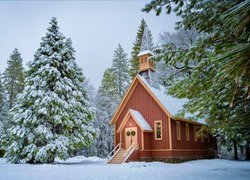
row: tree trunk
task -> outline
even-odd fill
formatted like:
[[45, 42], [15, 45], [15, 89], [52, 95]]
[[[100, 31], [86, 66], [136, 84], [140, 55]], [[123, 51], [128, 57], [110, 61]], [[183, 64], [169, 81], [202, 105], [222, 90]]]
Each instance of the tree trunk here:
[[250, 150], [249, 143], [247, 143], [246, 148], [246, 159], [244, 160], [250, 160]]
[[234, 160], [238, 160], [238, 156], [237, 147], [237, 143], [235, 139], [233, 143], [234, 149]]

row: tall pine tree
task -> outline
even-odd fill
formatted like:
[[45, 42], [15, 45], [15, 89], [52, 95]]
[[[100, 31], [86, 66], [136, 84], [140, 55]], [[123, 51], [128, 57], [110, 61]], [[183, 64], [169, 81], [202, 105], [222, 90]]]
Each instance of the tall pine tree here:
[[[139, 61], [137, 55], [139, 54], [141, 46], [143, 34], [145, 26], [147, 26], [147, 25], [144, 19], [143, 20], [142, 18], [141, 23], [138, 29], [135, 42], [133, 44], [132, 53], [131, 51], [130, 68], [130, 76], [132, 80], [137, 74], [139, 69]], [[148, 31], [149, 35], [149, 44], [151, 51], [153, 48], [153, 40], [152, 35], [150, 30]]]
[[91, 148], [87, 150], [88, 155], [96, 155], [99, 157], [106, 157], [113, 148], [113, 129], [110, 125], [109, 122], [111, 119], [115, 110], [117, 107], [128, 87], [130, 82], [129, 71], [127, 56], [123, 49], [120, 43], [114, 53], [112, 64], [112, 67], [107, 69], [104, 73], [102, 81], [97, 94], [96, 101], [96, 118], [93, 124], [95, 128], [99, 130], [99, 135]]
[[[229, 145], [234, 147], [235, 155], [234, 159], [237, 159], [237, 146], [245, 146], [246, 150], [246, 159], [250, 158], [250, 67], [250, 53], [249, 55], [250, 43], [249, 39], [250, 35], [250, 1], [246, 0], [239, 1], [237, 0], [205, 1], [189, 0], [191, 1], [179, 0], [172, 1], [166, 0], [152, 0], [151, 3], [147, 4], [143, 10], [147, 12], [154, 10], [158, 16], [164, 7], [168, 15], [172, 12], [181, 17], [181, 21], [177, 23], [177, 28], [189, 29], [193, 26], [201, 35], [193, 46], [185, 50], [179, 48], [174, 52], [164, 48], [160, 52], [168, 64], [183, 64], [192, 69], [189, 75], [179, 79], [172, 84], [168, 92], [175, 96], [189, 99], [185, 106], [185, 110], [191, 112], [196, 112], [194, 118], [200, 118], [207, 119], [211, 132]], [[195, 60], [195, 64], [189, 65]]]
[[111, 70], [112, 70], [112, 73], [115, 78], [114, 81], [119, 100], [121, 100], [124, 94], [127, 89], [130, 82], [129, 71], [129, 67], [127, 58], [127, 54], [124, 51], [121, 45], [119, 44], [117, 48], [114, 52], [114, 53]]
[[8, 98], [8, 104], [10, 109], [12, 108], [14, 103], [16, 99], [17, 94], [22, 92], [24, 87], [24, 69], [22, 65], [22, 61], [21, 55], [18, 50], [19, 49], [15, 49], [12, 53], [7, 61], [8, 66], [5, 71], [4, 74], [4, 85], [7, 92]]
[[14, 163], [24, 162], [37, 163], [53, 163], [56, 157], [63, 159], [67, 159], [71, 153], [83, 147], [90, 145], [95, 136], [95, 132], [89, 124], [93, 116], [93, 112], [89, 107], [89, 103], [86, 91], [83, 87], [84, 77], [82, 71], [76, 64], [71, 40], [66, 38], [60, 33], [56, 18], [52, 18], [50, 22], [50, 26], [47, 30], [47, 32], [34, 56], [34, 60], [28, 64], [27, 76], [25, 80], [25, 87], [24, 92], [20, 95], [14, 108], [12, 109], [14, 126], [9, 129], [10, 137], [7, 148], [6, 156], [8, 160]]
[[113, 147], [113, 129], [110, 125], [109, 122], [114, 112], [118, 105], [119, 101], [119, 95], [117, 94], [115, 82], [115, 77], [113, 73], [112, 69], [108, 68], [104, 73], [102, 81], [97, 94], [96, 103], [96, 118], [94, 122], [94, 127], [99, 130], [99, 134], [92, 147], [90, 151], [91, 156], [92, 155], [96, 155], [99, 157], [106, 157], [112, 149]]
[[[198, 32], [193, 28], [189, 30], [185, 30], [181, 29], [174, 33], [164, 32], [161, 34], [159, 39], [160, 41], [160, 46], [157, 47], [155, 51], [157, 55], [153, 58], [157, 59], [156, 67], [156, 71], [157, 77], [160, 83], [164, 86], [169, 86], [177, 80], [177, 79], [189, 76], [192, 70], [192, 65], [193, 67], [196, 63], [194, 59], [193, 61], [186, 63], [188, 62], [182, 63], [178, 62], [172, 64], [168, 62], [166, 64], [166, 60], [165, 56], [172, 57], [172, 55], [176, 53], [176, 49], [177, 50], [185, 51], [194, 45], [196, 41], [198, 36]], [[164, 49], [164, 51], [161, 50]]]
[[4, 145], [6, 142], [7, 135], [6, 130], [10, 125], [9, 120], [9, 113], [8, 109], [6, 96], [4, 88], [2, 84], [1, 77], [1, 72], [0, 75], [0, 157], [2, 157], [4, 152]]

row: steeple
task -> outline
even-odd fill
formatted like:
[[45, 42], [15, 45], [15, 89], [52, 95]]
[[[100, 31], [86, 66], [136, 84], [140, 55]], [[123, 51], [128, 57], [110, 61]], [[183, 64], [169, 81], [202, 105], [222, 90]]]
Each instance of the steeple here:
[[155, 71], [154, 65], [151, 59], [152, 56], [154, 55], [151, 50], [152, 50], [149, 43], [149, 33], [147, 25], [146, 27], [145, 25], [144, 29], [141, 46], [139, 54], [137, 56], [139, 60], [139, 74], [143, 76], [143, 77], [149, 81], [150, 81], [150, 79], [151, 73]]
[[150, 40], [149, 31], [147, 25], [145, 25], [143, 34], [142, 41], [141, 45], [140, 52], [146, 51], [150, 51], [153, 49], [151, 49], [152, 47], [150, 45]]

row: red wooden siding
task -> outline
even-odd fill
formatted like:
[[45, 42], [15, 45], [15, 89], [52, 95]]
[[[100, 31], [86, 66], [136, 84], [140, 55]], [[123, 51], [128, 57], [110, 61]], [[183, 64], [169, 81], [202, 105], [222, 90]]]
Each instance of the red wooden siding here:
[[141, 140], [142, 139], [141, 134], [141, 130], [139, 126], [137, 124], [132, 117], [129, 117], [129, 119], [126, 123], [124, 127], [121, 132], [122, 138], [122, 142], [125, 146], [125, 128], [133, 127], [137, 127], [137, 135], [138, 145], [141, 150], [142, 143]]
[[[140, 83], [138, 83], [121, 113], [118, 118], [116, 124], [116, 129], [120, 129], [119, 128], [123, 120], [129, 109], [133, 109], [139, 111], [144, 117], [148, 122], [152, 128], [153, 130], [154, 128], [154, 121], [157, 120], [162, 120], [162, 140], [154, 140], [154, 136], [152, 132], [151, 134], [153, 135], [149, 135], [146, 137], [151, 138], [144, 141], [151, 141], [151, 148], [154, 149], [165, 149], [169, 148], [169, 138], [168, 125], [167, 120], [168, 120], [167, 116], [164, 112]], [[116, 133], [116, 144], [120, 143], [120, 138], [118, 133]], [[145, 142], [146, 146], [149, 146], [149, 143]]]
[[[115, 127], [116, 130], [115, 135], [115, 145], [121, 142], [125, 145], [125, 128], [132, 127], [137, 127], [137, 137], [139, 145], [139, 149], [129, 158], [129, 161], [132, 161], [145, 158], [185, 158], [190, 159], [195, 158], [214, 157], [214, 151], [210, 151], [209, 149], [212, 148], [216, 150], [216, 143], [215, 139], [210, 136], [210, 140], [204, 136], [204, 142], [202, 142], [200, 137], [197, 138], [197, 142], [194, 141], [194, 126], [200, 127], [199, 123], [193, 123], [188, 121], [182, 120], [175, 120], [171, 118], [169, 124], [167, 114], [162, 110], [160, 106], [151, 96], [147, 91], [141, 84], [134, 81], [136, 83], [133, 91], [123, 108], [124, 109], [119, 109], [120, 114], [117, 114], [116, 118]], [[124, 126], [122, 130], [118, 133], [117, 132], [130, 108], [140, 112], [145, 119], [146, 119], [153, 130], [154, 131], [154, 122], [158, 120], [162, 121], [162, 140], [155, 140], [155, 132], [142, 132], [142, 130], [131, 116]], [[176, 121], [179, 121], [180, 123], [181, 140], [177, 140], [177, 136]], [[189, 125], [189, 135], [190, 139], [187, 142], [186, 135], [186, 123], [190, 124]], [[170, 143], [169, 134], [171, 131], [171, 137], [172, 147], [170, 150]], [[168, 127], [170, 123], [172, 127]], [[170, 107], [173, 104], [169, 104]], [[169, 133], [169, 128], [171, 130]], [[143, 138], [145, 140], [142, 142]]]
[[151, 149], [152, 145], [152, 140], [154, 137], [154, 133], [144, 132], [144, 149], [148, 150], [146, 149]]
[[[186, 138], [186, 122], [178, 121], [180, 122], [181, 132], [181, 140], [177, 140], [177, 134], [176, 129], [177, 131], [176, 124], [176, 120], [171, 119], [172, 137], [172, 143], [173, 149], [206, 149], [210, 147], [210, 143], [208, 142], [208, 138], [205, 138], [204, 136], [204, 142], [201, 142], [201, 138], [197, 138], [197, 142], [194, 141], [194, 126], [193, 124], [189, 123], [190, 141], [187, 141]], [[196, 126], [198, 126], [199, 125], [194, 125]]]

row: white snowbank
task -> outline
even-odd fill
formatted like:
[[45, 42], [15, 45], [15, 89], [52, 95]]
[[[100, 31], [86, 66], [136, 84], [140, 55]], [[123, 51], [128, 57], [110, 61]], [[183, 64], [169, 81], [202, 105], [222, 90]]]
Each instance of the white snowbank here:
[[30, 180], [28, 179], [36, 180], [67, 180], [75, 180], [80, 179], [95, 180], [99, 179], [104, 180], [110, 180], [114, 179], [125, 180], [136, 179], [151, 180], [155, 179], [159, 180], [176, 179], [194, 180], [207, 179], [229, 180], [242, 179], [249, 179], [250, 175], [250, 162], [242, 161], [235, 161], [215, 159], [211, 160], [199, 160], [176, 164], [172, 164], [157, 162], [148, 163], [144, 162], [133, 162], [122, 164], [106, 164], [106, 159], [103, 159], [95, 157], [91, 157], [87, 158], [82, 156], [77, 156], [66, 161], [58, 160], [58, 164], [53, 165], [49, 164], [38, 165], [22, 164], [7, 164], [5, 159], [0, 159], [0, 180]]

